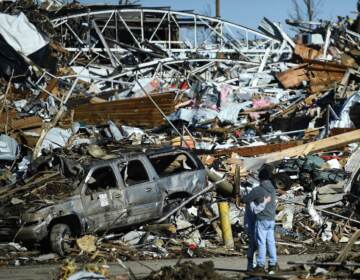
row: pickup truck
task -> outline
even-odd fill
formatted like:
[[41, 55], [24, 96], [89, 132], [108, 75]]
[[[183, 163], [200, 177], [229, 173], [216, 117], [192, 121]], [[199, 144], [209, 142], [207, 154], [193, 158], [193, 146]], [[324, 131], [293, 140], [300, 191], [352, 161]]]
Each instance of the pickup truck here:
[[35, 199], [25, 201], [21, 198], [40, 190], [46, 194], [50, 192], [51, 182], [45, 186], [50, 191], [44, 192], [44, 187], [36, 184], [22, 196], [9, 200], [0, 207], [0, 241], [8, 241], [13, 240], [25, 243], [37, 243], [48, 240], [53, 251], [64, 257], [69, 250], [69, 244], [72, 237], [118, 229], [153, 221], [162, 217], [174, 208], [179, 201], [197, 194], [205, 188], [207, 183], [205, 170], [200, 160], [188, 150], [177, 148], [163, 148], [141, 152], [135, 152], [121, 153], [115, 158], [104, 160], [97, 160], [90, 164], [84, 165], [81, 174], [76, 176], [78, 183], [71, 187], [69, 183], [56, 185], [52, 190], [60, 191], [70, 187], [69, 193], [59, 199], [59, 195], [54, 194], [49, 198], [37, 196], [41, 202], [34, 206]]

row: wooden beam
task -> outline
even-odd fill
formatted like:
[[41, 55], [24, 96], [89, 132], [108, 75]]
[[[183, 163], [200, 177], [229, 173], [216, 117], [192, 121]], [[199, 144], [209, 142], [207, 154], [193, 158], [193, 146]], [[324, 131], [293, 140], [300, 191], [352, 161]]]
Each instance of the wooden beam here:
[[3, 112], [0, 116], [0, 132], [2, 133], [6, 131], [12, 131], [20, 129], [24, 130], [36, 127], [41, 127], [43, 122], [43, 121], [40, 117], [36, 116], [17, 118], [17, 116], [16, 112], [12, 111], [7, 113]]
[[[280, 143], [248, 147], [248, 146], [236, 148], [232, 148], [226, 149], [216, 150], [209, 153], [205, 152], [202, 153], [207, 154], [209, 154], [214, 156], [218, 156], [229, 155], [233, 153], [236, 153], [241, 156], [248, 157], [261, 155], [279, 151], [300, 145], [303, 142], [293, 141], [292, 142]], [[202, 154], [201, 150], [198, 154]]]
[[360, 237], [360, 230], [357, 230], [352, 236], [350, 240], [349, 240], [347, 244], [342, 250], [338, 256], [335, 260], [335, 262], [342, 262], [346, 261], [347, 258], [350, 253], [352, 248], [354, 244]]
[[331, 87], [336, 83], [340, 83], [344, 76], [348, 67], [339, 64], [328, 62], [323, 62], [303, 59], [305, 63], [285, 71], [278, 73], [275, 75], [284, 88], [296, 88], [300, 86], [305, 81], [309, 82], [309, 93], [317, 93], [325, 90]]
[[286, 157], [295, 157], [302, 156], [318, 152], [325, 150], [343, 147], [351, 143], [355, 142], [360, 141], [360, 128], [351, 132], [341, 134], [320, 140], [312, 142], [295, 147], [290, 148], [279, 152], [271, 153], [258, 159], [263, 159], [267, 163], [275, 162], [283, 159]]
[[[90, 124], [103, 124], [110, 120], [111, 120], [118, 124], [123, 124], [146, 127], [152, 127], [161, 125], [165, 123], [163, 117], [148, 97], [142, 97], [140, 98], [133, 98], [122, 100], [92, 104], [84, 104], [78, 107], [74, 108], [74, 121], [81, 121]], [[174, 103], [175, 93], [165, 93], [161, 94], [155, 94], [151, 97], [167, 116], [175, 110], [175, 101]]]

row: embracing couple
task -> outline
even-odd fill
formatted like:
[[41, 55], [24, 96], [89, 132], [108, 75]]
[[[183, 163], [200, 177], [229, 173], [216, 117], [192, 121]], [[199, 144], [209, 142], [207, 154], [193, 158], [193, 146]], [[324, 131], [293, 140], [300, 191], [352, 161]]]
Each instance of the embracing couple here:
[[[270, 172], [264, 166], [259, 172], [258, 176], [260, 183], [260, 185], [252, 189], [250, 193], [241, 198], [242, 202], [246, 203], [245, 218], [244, 220], [245, 228], [249, 237], [249, 242], [247, 254], [248, 261], [247, 270], [254, 272], [265, 272], [266, 254], [268, 250], [269, 260], [268, 272], [273, 273], [278, 271], [275, 236], [275, 223], [276, 201], [276, 191], [270, 179]], [[258, 252], [256, 262], [256, 266], [254, 269], [254, 254], [257, 248]]]

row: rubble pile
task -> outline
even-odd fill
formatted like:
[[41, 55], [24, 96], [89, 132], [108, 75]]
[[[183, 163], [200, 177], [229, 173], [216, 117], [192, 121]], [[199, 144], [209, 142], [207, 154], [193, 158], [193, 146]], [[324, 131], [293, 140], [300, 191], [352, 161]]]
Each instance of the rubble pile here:
[[[239, 197], [258, 185], [257, 172], [264, 164], [270, 171], [278, 193], [277, 214], [277, 239], [280, 254], [299, 254], [340, 251], [360, 225], [359, 198], [360, 193], [359, 168], [360, 117], [359, 52], [360, 29], [347, 18], [339, 18], [337, 22], [322, 21], [318, 23], [287, 21], [298, 33], [293, 39], [277, 24], [264, 17], [257, 31], [224, 20], [166, 8], [152, 8], [135, 5], [85, 5], [48, 2], [36, 5], [28, 1], [5, 2], [0, 4], [0, 215], [0, 236], [2, 241], [0, 263], [27, 263], [57, 260], [68, 254], [75, 258], [116, 260], [224, 255], [245, 255], [247, 239], [243, 229], [244, 206], [239, 201]], [[224, 246], [218, 203], [230, 201], [230, 220], [235, 246]], [[47, 238], [29, 246], [30, 240], [43, 235]], [[150, 279], [169, 279], [155, 273]], [[162, 275], [175, 272], [165, 269]]]
[[179, 264], [174, 267], [164, 267], [159, 271], [153, 272], [148, 276], [144, 279], [149, 280], [174, 279], [189, 279], [187, 280], [196, 279], [213, 279], [211, 280], [227, 279], [214, 271], [214, 264], [211, 262], [205, 262], [201, 264], [197, 265], [191, 262], [184, 262]]

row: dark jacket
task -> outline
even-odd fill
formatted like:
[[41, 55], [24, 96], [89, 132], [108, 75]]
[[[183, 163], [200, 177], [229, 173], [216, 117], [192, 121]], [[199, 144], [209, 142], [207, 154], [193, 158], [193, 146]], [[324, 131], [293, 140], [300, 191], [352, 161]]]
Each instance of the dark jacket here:
[[264, 199], [264, 197], [271, 196], [271, 200], [270, 202], [266, 204], [265, 209], [261, 212], [257, 214], [256, 218], [259, 220], [275, 220], [276, 210], [276, 193], [275, 189], [273, 185], [270, 180], [260, 181], [260, 186], [253, 188], [250, 192], [250, 193], [243, 197], [242, 196], [242, 201], [247, 204], [251, 203], [253, 201], [256, 203], [261, 203]]

